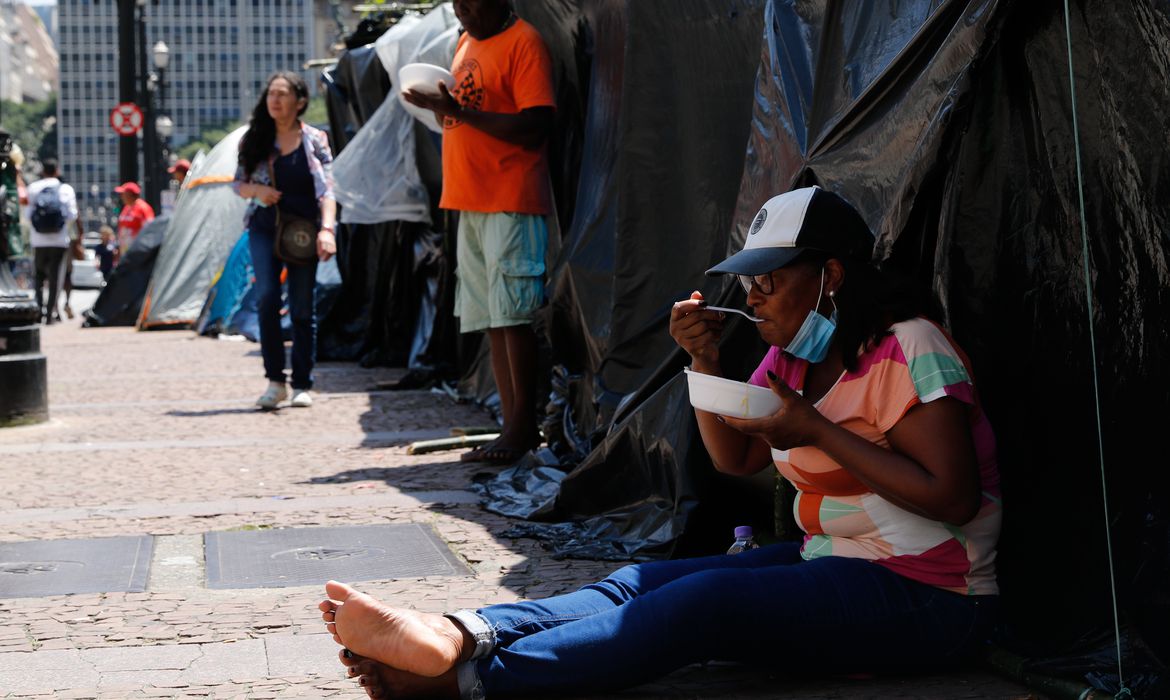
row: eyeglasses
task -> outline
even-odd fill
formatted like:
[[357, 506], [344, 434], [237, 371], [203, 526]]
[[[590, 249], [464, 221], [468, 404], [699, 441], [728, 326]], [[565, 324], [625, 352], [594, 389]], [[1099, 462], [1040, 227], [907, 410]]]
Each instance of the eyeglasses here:
[[766, 296], [772, 294], [773, 290], [773, 281], [771, 272], [757, 275], [749, 275], [737, 274], [736, 277], [743, 288], [746, 294], [751, 292], [753, 285], [761, 294]]

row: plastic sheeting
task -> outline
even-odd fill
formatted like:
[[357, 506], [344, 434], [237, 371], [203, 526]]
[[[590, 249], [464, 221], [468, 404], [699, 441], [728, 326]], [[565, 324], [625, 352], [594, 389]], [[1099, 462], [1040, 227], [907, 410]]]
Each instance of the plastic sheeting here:
[[[415, 152], [415, 121], [394, 95], [387, 95], [375, 112], [337, 156], [333, 168], [337, 200], [342, 205], [341, 218], [342, 223], [373, 224], [390, 221], [431, 222], [431, 203], [419, 172]], [[451, 6], [440, 5], [422, 18], [409, 14], [377, 39], [374, 47], [383, 67], [393, 83], [400, 67], [412, 62], [427, 62], [445, 66], [451, 63], [458, 29]]]
[[[705, 453], [695, 446], [694, 425], [683, 385], [676, 376], [684, 361], [666, 331], [671, 304], [698, 287], [714, 297], [721, 283], [704, 279], [703, 272], [724, 254], [743, 165], [762, 30], [763, 2], [664, 1], [631, 3], [614, 1], [517, 4], [517, 12], [535, 24], [547, 41], [562, 79], [561, 94], [573, 106], [573, 89], [587, 87], [581, 135], [558, 133], [553, 145], [561, 150], [560, 163], [571, 161], [573, 144], [582, 144], [571, 222], [561, 241], [560, 256], [551, 273], [547, 328], [557, 369], [556, 416], [546, 429], [558, 454], [573, 470], [560, 482], [559, 495], [551, 506], [533, 493], [527, 517], [572, 521], [572, 526], [528, 523], [521, 529], [547, 540], [557, 555], [615, 558], [665, 556], [705, 548], [699, 544], [711, 536], [726, 548], [733, 525], [772, 519], [733, 485], [714, 477]], [[488, 485], [488, 508], [497, 509], [496, 497], [511, 503], [511, 514], [524, 515], [522, 495], [503, 481]]]
[[[330, 312], [320, 317], [319, 355], [322, 359], [359, 361], [362, 365], [404, 365], [446, 368], [454, 365], [456, 341], [450, 303], [453, 260], [446, 254], [454, 249], [434, 242], [447, 237], [448, 219], [436, 208], [441, 188], [441, 167], [437, 139], [412, 118], [414, 165], [426, 194], [422, 200], [429, 208], [428, 219], [432, 224], [387, 220], [372, 224], [344, 224], [338, 229], [337, 271], [344, 283], [331, 296]], [[379, 107], [389, 102], [390, 80], [372, 44], [343, 53], [336, 67], [325, 74], [330, 121], [334, 134], [357, 135]], [[373, 158], [346, 137], [337, 144], [338, 159], [353, 158], [369, 167]], [[448, 34], [442, 32], [424, 45], [417, 57], [437, 61], [435, 51], [447, 51]], [[429, 308], [420, 310], [421, 300], [434, 295], [435, 316], [428, 321]], [[438, 8], [426, 16], [432, 24], [445, 17]], [[383, 54], [390, 47], [383, 41]]]
[[[842, 2], [773, 2], [768, 6], [766, 42], [731, 250], [735, 249], [759, 204], [777, 191], [816, 182], [853, 200], [880, 236], [878, 253], [887, 266], [913, 275], [932, 291], [946, 322], [971, 357], [999, 443], [1006, 516], [998, 561], [1010, 646], [1040, 655], [1076, 651], [1099, 630], [1112, 629], [1093, 377], [1097, 373], [1122, 622], [1166, 659], [1170, 624], [1167, 509], [1170, 474], [1148, 467], [1170, 406], [1168, 303], [1170, 299], [1170, 174], [1164, 139], [1170, 128], [1170, 4], [1081, 0], [1072, 3], [1071, 29], [1090, 258], [1083, 255], [1064, 8], [1060, 2], [984, 2], [909, 2], [877, 8]], [[1093, 653], [1069, 665], [1098, 687], [1108, 688], [1109, 667], [1088, 673]], [[1090, 317], [1098, 346], [1095, 367], [1090, 352]], [[1084, 265], [1094, 286], [1087, 298]]]
[[118, 326], [133, 326], [138, 320], [157, 256], [170, 222], [170, 215], [160, 215], [146, 224], [118, 262], [91, 309], [84, 312], [83, 327]]
[[185, 189], [177, 202], [170, 226], [156, 262], [139, 324], [140, 328], [188, 328], [198, 319], [214, 279], [242, 232], [247, 202], [233, 192], [231, 185], [237, 166], [239, 141], [246, 130], [245, 126], [237, 129], [220, 141], [200, 164], [194, 166], [185, 183]]

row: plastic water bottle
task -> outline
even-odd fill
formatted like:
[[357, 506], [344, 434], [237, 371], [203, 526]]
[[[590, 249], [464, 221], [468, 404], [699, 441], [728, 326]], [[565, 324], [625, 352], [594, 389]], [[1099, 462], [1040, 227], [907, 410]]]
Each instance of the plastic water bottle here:
[[739, 526], [734, 529], [735, 541], [726, 553], [730, 555], [737, 554], [752, 549], [758, 548], [759, 546], [754, 539], [754, 534], [751, 526]]

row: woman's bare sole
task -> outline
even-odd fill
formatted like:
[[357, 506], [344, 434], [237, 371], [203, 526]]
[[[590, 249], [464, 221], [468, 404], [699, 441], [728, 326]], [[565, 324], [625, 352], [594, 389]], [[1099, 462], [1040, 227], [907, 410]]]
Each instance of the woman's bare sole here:
[[376, 661], [352, 653], [348, 658], [344, 649], [339, 654], [340, 661], [347, 669], [349, 677], [356, 679], [369, 698], [459, 698], [459, 692], [455, 669], [451, 670], [439, 677], [424, 677], [398, 670]]
[[467, 646], [464, 630], [448, 617], [387, 606], [373, 598], [339, 582], [331, 581], [326, 584], [327, 599], [319, 604], [323, 619], [336, 641], [356, 654], [402, 672], [430, 678], [437, 678], [453, 670], [462, 657], [464, 648], [474, 649], [474, 642]]

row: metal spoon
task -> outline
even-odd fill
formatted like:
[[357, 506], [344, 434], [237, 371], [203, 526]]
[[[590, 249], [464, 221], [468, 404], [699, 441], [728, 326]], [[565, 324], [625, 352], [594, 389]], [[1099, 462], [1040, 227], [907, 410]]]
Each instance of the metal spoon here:
[[705, 307], [708, 310], [735, 313], [743, 316], [754, 323], [760, 323], [765, 319], [758, 318], [738, 309], [723, 307], [711, 306], [709, 305]]

